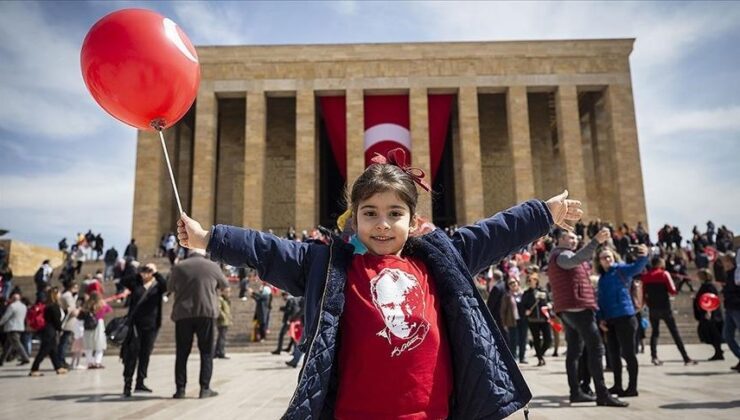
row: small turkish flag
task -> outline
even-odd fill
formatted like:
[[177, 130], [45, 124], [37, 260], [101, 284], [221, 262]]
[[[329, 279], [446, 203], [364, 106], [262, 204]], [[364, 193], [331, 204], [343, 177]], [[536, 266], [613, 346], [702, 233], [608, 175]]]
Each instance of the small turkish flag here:
[[364, 137], [365, 167], [369, 166], [376, 153], [386, 156], [387, 152], [398, 147], [404, 149], [408, 158], [406, 163], [411, 164], [411, 147], [409, 107], [409, 95], [386, 95], [382, 96], [364, 96]]

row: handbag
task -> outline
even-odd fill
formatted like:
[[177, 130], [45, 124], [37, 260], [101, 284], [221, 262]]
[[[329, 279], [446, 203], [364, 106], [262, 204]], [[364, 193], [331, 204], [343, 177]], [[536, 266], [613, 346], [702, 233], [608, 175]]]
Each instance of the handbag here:
[[106, 327], [105, 333], [108, 339], [113, 345], [122, 346], [128, 337], [132, 326], [133, 317], [140, 305], [145, 299], [151, 289], [157, 285], [153, 285], [147, 289], [133, 308], [127, 315], [117, 317], [111, 320]]
[[98, 321], [94, 314], [88, 311], [81, 311], [79, 316], [78, 314], [78, 319], [81, 318], [83, 322], [83, 326], [85, 330], [96, 330], [98, 323]]

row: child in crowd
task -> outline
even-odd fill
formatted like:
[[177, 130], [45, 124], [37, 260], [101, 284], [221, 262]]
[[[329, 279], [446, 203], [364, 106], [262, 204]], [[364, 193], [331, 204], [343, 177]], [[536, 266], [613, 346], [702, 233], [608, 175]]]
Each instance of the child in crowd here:
[[105, 327], [104, 318], [108, 313], [112, 312], [112, 308], [103, 300], [100, 294], [93, 292], [83, 306], [80, 317], [84, 327], [84, 332], [83, 337], [88, 369], [100, 369], [105, 367], [102, 364], [103, 355], [107, 347], [107, 341], [105, 333]]
[[226, 337], [227, 332], [232, 322], [230, 295], [230, 288], [228, 287], [222, 289], [219, 298], [219, 315], [217, 319], [217, 327], [218, 333], [215, 346], [214, 357], [222, 359], [230, 359], [226, 355], [225, 351]]
[[295, 296], [305, 296], [305, 329], [299, 346], [306, 354], [297, 389], [289, 404], [285, 418], [349, 418], [418, 416], [432, 418], [503, 418], [525, 406], [532, 396], [481, 296], [476, 291], [472, 276], [545, 234], [553, 225], [581, 219], [582, 212], [579, 201], [567, 200], [567, 191], [545, 202], [534, 199], [468, 226], [462, 227], [449, 237], [439, 229], [419, 237], [408, 237], [418, 229], [416, 183], [429, 192], [422, 170], [408, 167], [403, 149], [394, 149], [385, 157], [379, 155], [354, 183], [348, 202], [352, 210], [352, 227], [368, 252], [355, 255], [353, 246], [331, 235], [326, 243], [288, 241], [256, 230], [219, 225], [205, 231], [198, 222], [183, 214], [178, 222], [178, 238], [182, 246], [208, 249], [212, 259], [234, 265], [256, 267], [260, 277]]
[[71, 369], [86, 369], [86, 366], [80, 364], [81, 357], [84, 350], [84, 326], [82, 322], [77, 322], [74, 327], [73, 335], [73, 340], [71, 350], [72, 354]]

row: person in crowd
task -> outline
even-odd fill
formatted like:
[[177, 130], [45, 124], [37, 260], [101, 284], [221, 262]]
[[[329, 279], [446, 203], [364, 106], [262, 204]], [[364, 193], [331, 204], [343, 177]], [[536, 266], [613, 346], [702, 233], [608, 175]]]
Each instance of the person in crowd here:
[[58, 288], [52, 287], [47, 293], [44, 312], [44, 327], [39, 331], [39, 335], [41, 342], [39, 350], [33, 362], [29, 376], [35, 377], [44, 375], [39, 371], [40, 365], [44, 358], [49, 357], [55, 370], [58, 375], [66, 374], [68, 370], [59, 364], [59, 359], [56, 353], [57, 349], [57, 334], [62, 328], [63, 312], [59, 304], [61, 294]]
[[[644, 245], [637, 245], [636, 262], [626, 264], [621, 262], [617, 253], [607, 246], [602, 248], [597, 254], [597, 259], [593, 264], [599, 276], [597, 291], [599, 311], [596, 316], [600, 319], [600, 328], [606, 332], [607, 351], [614, 378], [614, 386], [609, 389], [609, 393], [624, 397], [635, 397], [639, 394], [637, 388], [638, 366], [636, 354], [636, 335], [638, 327], [635, 306], [632, 295], [632, 288], [633, 278], [641, 273], [647, 264], [648, 260], [648, 248]], [[628, 387], [623, 389], [622, 375], [622, 358], [626, 360], [628, 376]]]
[[507, 343], [513, 355], [518, 358], [520, 364], [527, 364], [525, 357], [527, 340], [527, 326], [525, 313], [525, 309], [522, 303], [522, 292], [520, 284], [516, 277], [510, 276], [507, 285], [507, 291], [503, 298], [501, 306], [501, 317], [506, 333]]
[[[294, 334], [290, 334], [290, 339], [291, 342], [289, 346], [293, 348], [292, 353], [293, 358], [289, 361], [285, 362], [288, 367], [297, 368], [304, 354], [299, 345], [300, 338]], [[289, 321], [289, 323], [299, 323], [302, 327], [302, 321], [305, 307], [304, 305], [305, 299], [301, 297], [293, 297], [297, 309]]]
[[688, 266], [686, 261], [681, 254], [681, 250], [677, 249], [667, 255], [666, 262], [666, 271], [670, 274], [672, 278], [678, 278], [678, 283], [676, 287], [678, 292], [682, 291], [684, 285], [688, 286], [690, 293], [695, 291], [689, 275], [688, 274]]
[[492, 272], [489, 294], [486, 304], [496, 323], [499, 328], [503, 329], [503, 326], [501, 318], [501, 304], [503, 297], [506, 293], [507, 288], [504, 279], [505, 276], [503, 271], [497, 269], [493, 269]]
[[[419, 171], [406, 167], [403, 149], [397, 149], [377, 158], [354, 182], [349, 199], [356, 234], [368, 252], [354, 255], [354, 249], [339, 238], [328, 235], [330, 245], [290, 241], [254, 230], [218, 225], [209, 231], [183, 213], [178, 223], [178, 237], [182, 246], [210, 249], [212, 259], [239, 266], [249, 265], [257, 268], [260, 278], [295, 296], [307, 296], [303, 350], [308, 350], [296, 393], [284, 417], [322, 417], [352, 418], [358, 413], [379, 417], [399, 417], [410, 413], [435, 418], [473, 418], [484, 413], [503, 418], [523, 407], [532, 396], [511, 355], [505, 349], [501, 334], [488, 313], [469, 273], [477, 273], [547, 233], [552, 224], [581, 218], [580, 203], [566, 200], [567, 191], [545, 202], [533, 200], [456, 231], [451, 239], [439, 229], [423, 236], [409, 238], [409, 233], [416, 230], [417, 182], [429, 190]], [[394, 387], [383, 386], [378, 378], [393, 378]], [[447, 326], [446, 334], [440, 334], [443, 323]], [[408, 394], [414, 398], [397, 398]]]
[[114, 269], [116, 262], [118, 258], [118, 252], [115, 247], [112, 247], [106, 251], [104, 257], [104, 281], [111, 281], [114, 277]]
[[272, 305], [272, 296], [270, 287], [264, 281], [259, 281], [260, 285], [256, 290], [251, 292], [251, 296], [255, 301], [256, 305], [253, 319], [255, 324], [255, 341], [259, 342], [263, 342], [266, 337], [269, 324], [269, 315]]
[[736, 269], [740, 261], [740, 253], [729, 251], [719, 256], [724, 269], [724, 273], [722, 293], [724, 304], [725, 314], [723, 330], [723, 336], [727, 344], [734, 356], [738, 359], [738, 363], [732, 368], [740, 373], [740, 345], [737, 339], [737, 334], [740, 329], [740, 270]]
[[[73, 339], [71, 349], [72, 358], [69, 364], [71, 369], [87, 369], [87, 367], [83, 362], [81, 365], [82, 356], [84, 352], [84, 331], [85, 331], [83, 323], [78, 320], [75, 324], [75, 327], [73, 333]], [[78, 312], [79, 315], [79, 309]]]
[[174, 233], [170, 232], [165, 237], [164, 246], [166, 255], [169, 261], [171, 266], [174, 265], [177, 259], [177, 241]]
[[78, 313], [77, 304], [77, 296], [79, 289], [78, 285], [73, 281], [64, 282], [64, 287], [60, 302], [61, 307], [65, 314], [62, 327], [62, 332], [59, 338], [59, 343], [57, 351], [58, 361], [60, 365], [69, 370], [70, 366], [66, 361], [66, 356], [67, 348], [74, 336], [74, 331], [76, 330], [78, 322], [77, 317]]
[[132, 238], [130, 242], [127, 246], [124, 251], [124, 258], [130, 258], [133, 260], [137, 260], [138, 258], [138, 248], [135, 242], [135, 239]]
[[665, 260], [659, 256], [654, 256], [651, 260], [651, 269], [641, 277], [644, 286], [645, 298], [649, 311], [650, 322], [652, 330], [650, 339], [651, 355], [652, 364], [659, 366], [664, 363], [658, 358], [657, 351], [657, 343], [659, 335], [660, 322], [661, 320], [665, 322], [678, 349], [683, 359], [685, 365], [695, 365], [698, 363], [689, 357], [686, 351], [674, 318], [669, 296], [674, 296], [678, 293], [670, 275], [665, 269]]
[[13, 288], [13, 271], [10, 265], [6, 262], [0, 262], [0, 278], [2, 282], [2, 296], [6, 301], [9, 299], [11, 292]]
[[701, 284], [695, 296], [693, 303], [694, 316], [698, 323], [697, 331], [701, 342], [712, 345], [714, 349], [714, 355], [708, 359], [711, 361], [724, 360], [723, 352], [721, 348], [722, 336], [721, 332], [723, 319], [721, 307], [711, 312], [704, 310], [699, 303], [702, 295], [709, 293], [719, 296], [719, 293], [713, 281], [713, 274], [707, 269], [700, 269], [698, 275]]
[[215, 358], [224, 359], [229, 359], [225, 352], [226, 342], [226, 337], [228, 330], [232, 323], [231, 304], [230, 298], [231, 294], [231, 287], [227, 287], [220, 290], [219, 299], [219, 315], [217, 319], [217, 323], [218, 335], [216, 341], [214, 355]]
[[28, 352], [21, 342], [21, 335], [25, 330], [25, 323], [27, 311], [27, 307], [23, 304], [19, 293], [15, 293], [10, 296], [10, 302], [5, 308], [5, 310], [0, 319], [0, 325], [5, 333], [5, 340], [2, 353], [0, 357], [0, 366], [2, 366], [11, 352], [15, 353], [19, 360], [18, 367], [30, 363]]
[[94, 241], [95, 243], [94, 249], [95, 253], [95, 261], [99, 261], [101, 256], [103, 255], [104, 245], [104, 240], [101, 234], [99, 232], [95, 237]]
[[[602, 228], [588, 244], [575, 253], [577, 238], [573, 232], [563, 231], [558, 236], [557, 247], [552, 251], [548, 265], [548, 275], [552, 288], [553, 309], [563, 321], [568, 344], [566, 356], [566, 369], [570, 391], [570, 402], [575, 403], [596, 401], [597, 405], [608, 406], [625, 407], [629, 404], [610, 395], [605, 383], [602, 361], [605, 351], [595, 316], [597, 306], [594, 288], [589, 278], [589, 263], [599, 245], [607, 242], [612, 235], [608, 228]], [[580, 388], [578, 372], [579, 360], [585, 346], [587, 350], [589, 371], [596, 389], [595, 398], [584, 393]]]
[[172, 398], [184, 399], [187, 380], [187, 362], [191, 349], [194, 335], [197, 336], [200, 355], [200, 398], [209, 398], [219, 394], [210, 387], [213, 367], [214, 333], [215, 321], [219, 316], [217, 291], [228, 287], [228, 283], [219, 265], [205, 258], [205, 246], [197, 249], [192, 248], [188, 259], [172, 267], [168, 284], [168, 291], [174, 295], [171, 318], [175, 323], [176, 350], [175, 375], [176, 391]]
[[50, 260], [46, 259], [37, 270], [34, 275], [34, 281], [36, 288], [37, 293], [36, 295], [37, 301], [45, 301], [47, 297], [43, 294], [45, 289], [50, 286], [50, 282], [52, 278], [53, 272], [53, 268], [50, 263]]
[[112, 312], [112, 308], [105, 301], [100, 293], [92, 292], [83, 304], [81, 309], [78, 313], [78, 320], [83, 323], [84, 329], [84, 346], [87, 364], [87, 369], [104, 369], [102, 362], [104, 353], [107, 348], [107, 341], [105, 333], [105, 323], [104, 318], [108, 313]]
[[151, 263], [141, 267], [137, 276], [132, 279], [122, 280], [124, 287], [130, 292], [129, 303], [128, 320], [130, 327], [121, 349], [121, 354], [124, 366], [124, 388], [123, 393], [124, 397], [131, 397], [134, 372], [136, 371], [136, 385], [134, 390], [138, 392], [153, 392], [145, 384], [150, 358], [162, 320], [162, 307], [163, 297], [167, 291], [167, 283], [164, 277], [158, 272], [155, 264]]
[[286, 292], [282, 292], [282, 296], [284, 300], [285, 304], [279, 308], [283, 313], [282, 323], [278, 338], [277, 348], [273, 351], [271, 353], [278, 356], [283, 351], [290, 351], [291, 344], [290, 343], [287, 349], [283, 350], [283, 343], [285, 335], [288, 331], [291, 320], [293, 319], [300, 309], [299, 303], [299, 299], [290, 295]]
[[550, 301], [548, 292], [540, 286], [539, 273], [530, 273], [527, 275], [528, 289], [522, 294], [522, 306], [525, 310], [524, 314], [527, 318], [528, 325], [532, 338], [538, 363], [537, 367], [546, 365], [544, 354], [549, 349], [552, 343], [551, 328], [547, 317], [543, 311], [549, 311], [550, 307]]

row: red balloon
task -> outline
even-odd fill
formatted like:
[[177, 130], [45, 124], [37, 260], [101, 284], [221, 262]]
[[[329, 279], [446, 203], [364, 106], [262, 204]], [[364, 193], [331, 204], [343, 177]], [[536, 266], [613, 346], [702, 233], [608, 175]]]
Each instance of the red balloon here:
[[562, 324], [558, 322], [553, 319], [550, 319], [549, 322], [553, 330], [558, 333], [562, 332], [563, 328]]
[[141, 9], [123, 9], [107, 15], [98, 21], [89, 31], [83, 43], [81, 53], [81, 67], [86, 86], [98, 104], [114, 117], [127, 124], [143, 130], [153, 130], [153, 122], [163, 129], [174, 125], [191, 107], [196, 97], [200, 79], [200, 69], [195, 49], [185, 33], [171, 20], [149, 10]]
[[710, 312], [717, 310], [720, 306], [720, 299], [716, 294], [712, 293], [705, 293], [699, 296], [699, 306], [704, 310]]

